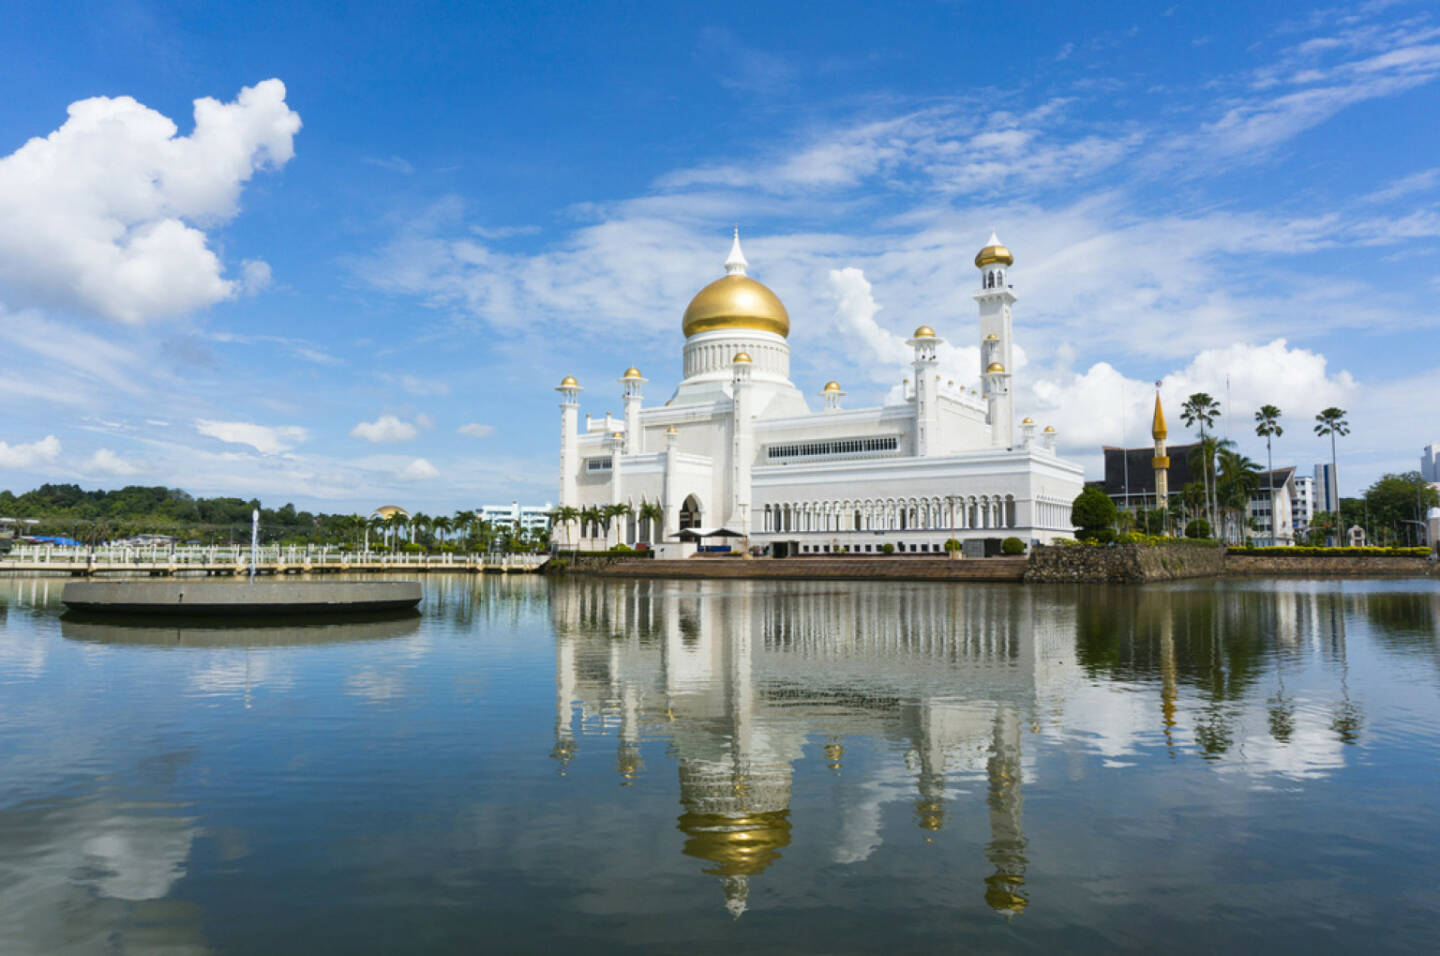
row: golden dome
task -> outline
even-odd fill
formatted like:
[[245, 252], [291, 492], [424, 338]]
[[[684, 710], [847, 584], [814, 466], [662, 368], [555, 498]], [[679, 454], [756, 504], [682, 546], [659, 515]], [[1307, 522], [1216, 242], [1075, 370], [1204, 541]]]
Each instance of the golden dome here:
[[577, 380], [572, 376], [566, 376], [562, 381], [560, 385], [561, 388], [570, 387], [574, 387], [578, 385]]
[[624, 371], [623, 378], [628, 379], [641, 378], [642, 376], [637, 367], [631, 366]]
[[748, 364], [752, 363], [752, 360], [748, 353], [741, 351], [736, 354], [732, 360], [732, 363], [739, 363]]
[[823, 390], [826, 392], [837, 392], [842, 390], [838, 382], [832, 380], [826, 383]]
[[1033, 418], [1027, 416], [1023, 420], [1021, 424], [1024, 425], [1033, 425], [1034, 423]]
[[922, 338], [931, 338], [935, 337], [935, 333], [933, 329], [925, 324], [915, 329], [912, 337], [917, 339]]
[[999, 240], [997, 235], [993, 232], [986, 246], [977, 253], [974, 261], [976, 268], [982, 268], [986, 265], [993, 263], [1001, 263], [1008, 266], [1013, 264], [1013, 257], [1008, 249]]
[[385, 519], [389, 519], [392, 515], [397, 515], [402, 518], [409, 518], [410, 514], [399, 506], [387, 505], [377, 508], [371, 515]]
[[667, 428], [666, 435], [678, 435], [678, 429], [673, 425]]
[[702, 332], [720, 329], [746, 329], [770, 332], [786, 337], [791, 327], [787, 311], [776, 295], [762, 283], [739, 273], [724, 276], [704, 287], [691, 301], [684, 314], [682, 329], [686, 338]]
[[996, 362], [992, 362], [986, 369], [987, 374], [990, 373], [1003, 373], [1005, 369], [1002, 363]]
[[986, 335], [986, 341], [998, 341], [998, 335], [993, 332]]
[[624, 438], [623, 432], [619, 431], [613, 432], [611, 437], [616, 440], [620, 440]]
[[1056, 433], [1054, 427], [1048, 425], [1043, 429], [1044, 433], [1049, 433], [1051, 434]]
[[715, 864], [704, 872], [722, 876], [756, 875], [780, 857], [780, 849], [789, 845], [791, 825], [788, 810], [754, 813], [741, 816], [687, 812], [679, 818], [678, 828], [689, 837], [683, 848], [684, 854]]

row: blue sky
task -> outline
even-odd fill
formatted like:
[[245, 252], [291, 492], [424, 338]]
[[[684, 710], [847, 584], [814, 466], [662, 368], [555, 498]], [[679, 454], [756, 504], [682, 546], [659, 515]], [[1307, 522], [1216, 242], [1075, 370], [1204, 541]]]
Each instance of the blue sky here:
[[99, 486], [152, 483], [336, 510], [367, 510], [386, 500], [433, 512], [507, 499], [553, 501], [558, 418], [553, 387], [565, 373], [581, 378], [585, 412], [620, 411], [618, 375], [633, 362], [651, 379], [646, 401], [663, 403], [679, 377], [680, 317], [691, 295], [718, 274], [738, 221], [753, 274], [773, 288], [791, 311], [793, 377], [808, 394], [836, 377], [855, 405], [891, 400], [908, 369], [904, 337], [923, 321], [948, 338], [947, 371], [959, 381], [976, 376], [973, 254], [995, 228], [1016, 255], [1017, 412], [1058, 427], [1062, 448], [1096, 471], [1101, 443], [1144, 442], [1154, 380], [1163, 378], [1175, 434], [1179, 400], [1201, 388], [1230, 403], [1232, 435], [1263, 461], [1249, 418], [1266, 401], [1287, 413], [1275, 461], [1308, 466], [1329, 456], [1309, 425], [1320, 406], [1347, 407], [1354, 432], [1340, 444], [1342, 493], [1354, 493], [1382, 472], [1415, 469], [1422, 444], [1435, 440], [1440, 354], [1440, 12], [1404, 0], [1305, 8], [1290, 4], [1094, 4], [672, 5], [4, 4], [0, 47], [7, 83], [0, 142], [0, 486], [19, 491], [48, 480]]

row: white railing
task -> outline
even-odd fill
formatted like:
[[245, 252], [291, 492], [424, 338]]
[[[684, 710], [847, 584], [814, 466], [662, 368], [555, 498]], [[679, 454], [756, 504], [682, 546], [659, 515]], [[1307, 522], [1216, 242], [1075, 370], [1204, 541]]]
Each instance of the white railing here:
[[[0, 570], [7, 565], [52, 566], [58, 569], [82, 567], [105, 568], [183, 568], [249, 567], [252, 550], [247, 546], [117, 547], [67, 547], [48, 545], [19, 545], [0, 557]], [[440, 569], [452, 567], [458, 570], [481, 568], [531, 570], [544, 563], [548, 555], [530, 553], [518, 554], [485, 553], [471, 554], [390, 553], [364, 550], [352, 551], [322, 546], [284, 547], [268, 546], [255, 551], [256, 567], [263, 569], [316, 567], [341, 568], [356, 566]]]

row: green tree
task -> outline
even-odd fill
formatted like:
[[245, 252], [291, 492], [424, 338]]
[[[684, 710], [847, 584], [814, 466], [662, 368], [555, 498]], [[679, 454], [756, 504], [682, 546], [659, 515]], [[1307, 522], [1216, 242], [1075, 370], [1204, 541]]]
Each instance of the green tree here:
[[1276, 522], [1277, 518], [1274, 505], [1274, 485], [1272, 439], [1283, 436], [1283, 428], [1280, 424], [1282, 413], [1278, 407], [1272, 404], [1265, 404], [1255, 412], [1256, 434], [1266, 439], [1268, 481], [1271, 512], [1271, 530], [1269, 544], [1273, 546], [1278, 543]]
[[1085, 488], [1076, 498], [1072, 504], [1071, 523], [1079, 529], [1076, 536], [1083, 540], [1097, 540], [1107, 537], [1103, 532], [1109, 532], [1113, 536], [1113, 528], [1117, 515], [1114, 503], [1099, 487], [1091, 485]]
[[[1182, 420], [1189, 427], [1197, 427], [1203, 447], [1208, 433], [1220, 413], [1221, 408], [1218, 402], [1207, 393], [1199, 392], [1191, 395], [1182, 406], [1181, 413]], [[1211, 512], [1212, 524], [1214, 507], [1211, 491], [1213, 484], [1213, 453], [1207, 453], [1205, 463], [1202, 469], [1202, 478], [1206, 500]]]
[[1314, 428], [1315, 434], [1322, 436], [1329, 435], [1332, 447], [1332, 473], [1337, 498], [1339, 494], [1338, 469], [1338, 461], [1336, 447], [1336, 436], [1344, 437], [1349, 434], [1348, 423], [1345, 410], [1333, 406], [1322, 410], [1315, 418], [1316, 424]]
[[649, 528], [650, 542], [653, 544], [663, 539], [664, 533], [664, 510], [660, 503], [643, 501], [638, 510], [639, 518], [648, 522]]
[[1417, 470], [1406, 473], [1384, 475], [1366, 490], [1364, 500], [1371, 528], [1375, 536], [1375, 544], [1419, 544], [1419, 532], [1428, 509], [1440, 506], [1440, 494]]
[[561, 506], [554, 509], [549, 515], [552, 525], [558, 525], [562, 528], [573, 524], [581, 518], [580, 510], [572, 506]]
[[1247, 457], [1227, 447], [1221, 447], [1218, 452], [1219, 466], [1216, 487], [1216, 499], [1218, 504], [1223, 506], [1227, 541], [1238, 543], [1244, 528], [1250, 497], [1259, 487], [1258, 465]]

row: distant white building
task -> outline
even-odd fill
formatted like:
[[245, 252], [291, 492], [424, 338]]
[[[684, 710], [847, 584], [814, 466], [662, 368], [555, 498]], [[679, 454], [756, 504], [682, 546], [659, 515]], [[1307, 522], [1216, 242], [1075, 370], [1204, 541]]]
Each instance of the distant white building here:
[[1315, 512], [1316, 484], [1314, 476], [1297, 474], [1293, 477], [1294, 495], [1292, 502], [1292, 528], [1297, 539], [1308, 531]]
[[555, 507], [550, 503], [540, 506], [522, 506], [516, 500], [506, 505], [484, 505], [475, 512], [478, 517], [490, 524], [516, 530], [535, 532], [546, 530], [550, 525], [550, 513]]
[[1421, 474], [1424, 480], [1440, 491], [1440, 443], [1432, 443], [1425, 446], [1421, 458]]
[[1254, 534], [1256, 542], [1271, 546], [1289, 546], [1294, 544], [1293, 502], [1295, 496], [1294, 467], [1288, 467], [1259, 473], [1259, 487], [1249, 498], [1248, 517], [1256, 529]]

